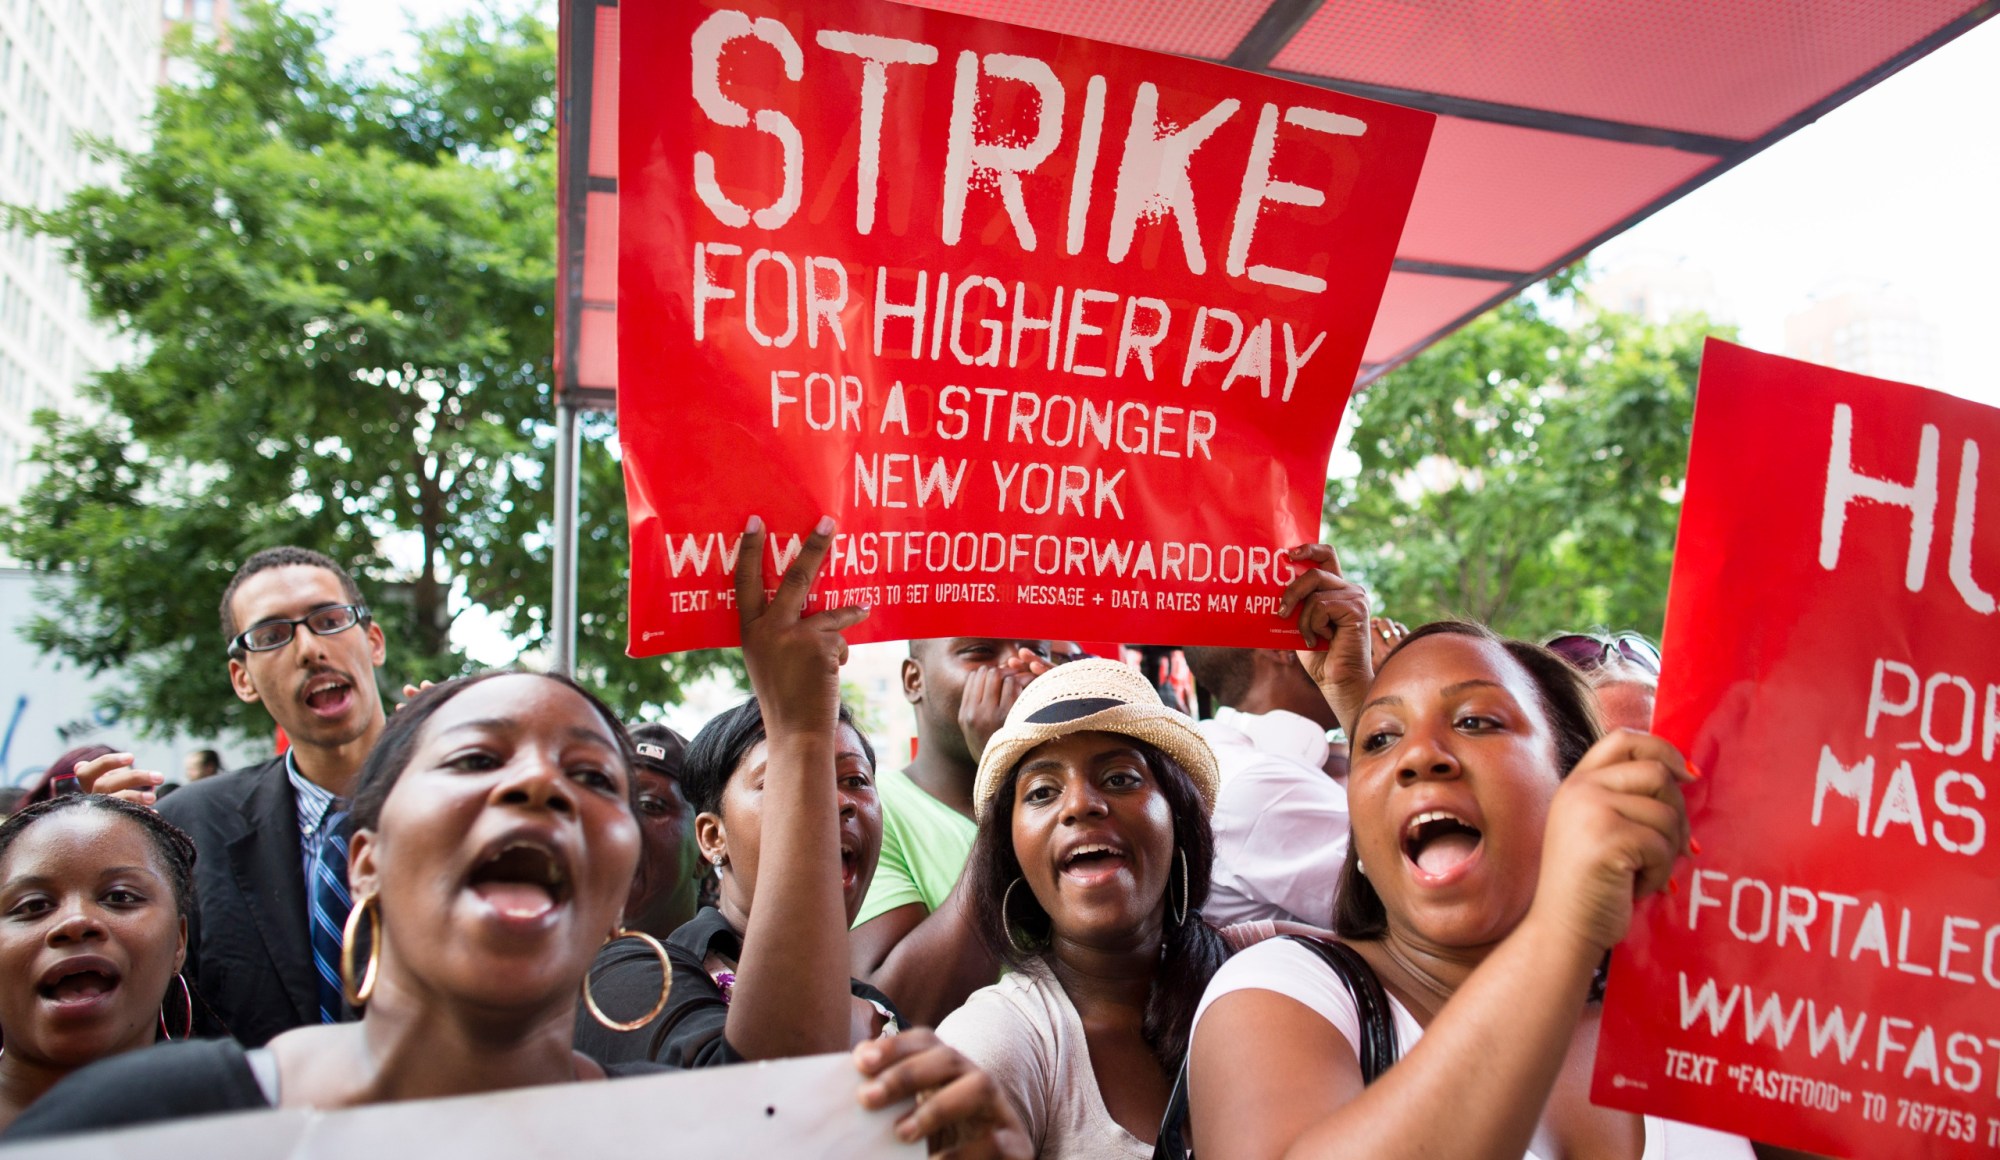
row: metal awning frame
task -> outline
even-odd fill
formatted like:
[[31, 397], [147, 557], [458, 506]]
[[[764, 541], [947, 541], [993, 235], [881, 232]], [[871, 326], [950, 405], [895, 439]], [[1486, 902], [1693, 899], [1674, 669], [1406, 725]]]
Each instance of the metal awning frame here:
[[[1588, 255], [1594, 249], [1999, 13], [2000, 0], [1987, 0], [1753, 139], [1731, 138], [1279, 70], [1270, 66], [1327, 0], [1273, 0], [1235, 48], [1218, 62], [1300, 83], [1467, 120], [1609, 142], [1671, 149], [1713, 159], [1710, 165], [1543, 266], [1533, 269], [1498, 269], [1398, 258], [1393, 270], [1493, 284], [1493, 293], [1442, 327], [1377, 362], [1362, 366], [1356, 388], [1366, 386], [1485, 312]], [[560, 38], [558, 280], [556, 310], [557, 343], [555, 393], [558, 434], [555, 465], [553, 668], [569, 672], [574, 662], [578, 412], [615, 410], [615, 391], [578, 382], [581, 325], [572, 325], [588, 307], [583, 294], [588, 193], [616, 193], [617, 180], [589, 173], [598, 20], [619, 0], [561, 0]]]

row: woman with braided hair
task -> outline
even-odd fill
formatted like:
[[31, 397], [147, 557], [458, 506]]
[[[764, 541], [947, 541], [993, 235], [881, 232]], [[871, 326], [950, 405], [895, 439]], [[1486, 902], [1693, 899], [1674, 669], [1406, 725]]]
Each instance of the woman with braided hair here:
[[192, 996], [178, 974], [185, 955], [194, 848], [188, 837], [149, 809], [109, 796], [78, 793], [36, 803], [0, 823], [0, 1129], [59, 1081], [84, 1065], [152, 1044], [158, 1038], [184, 1036], [192, 1021]]

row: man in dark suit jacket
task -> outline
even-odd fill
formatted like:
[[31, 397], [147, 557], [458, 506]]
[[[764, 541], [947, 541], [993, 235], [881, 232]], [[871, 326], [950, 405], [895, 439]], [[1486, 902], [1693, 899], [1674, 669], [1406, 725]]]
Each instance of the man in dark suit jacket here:
[[350, 1016], [333, 988], [332, 999], [314, 957], [309, 880], [334, 818], [343, 813], [362, 766], [386, 721], [373, 670], [385, 657], [384, 635], [369, 616], [357, 586], [344, 569], [320, 553], [288, 547], [259, 551], [238, 570], [220, 602], [233, 691], [245, 702], [262, 704], [292, 743], [288, 753], [247, 768], [192, 784], [159, 802], [158, 811], [192, 836], [199, 852], [194, 876], [199, 912], [190, 926], [187, 977], [197, 997], [197, 1033], [230, 1035], [254, 1047], [291, 1028]]

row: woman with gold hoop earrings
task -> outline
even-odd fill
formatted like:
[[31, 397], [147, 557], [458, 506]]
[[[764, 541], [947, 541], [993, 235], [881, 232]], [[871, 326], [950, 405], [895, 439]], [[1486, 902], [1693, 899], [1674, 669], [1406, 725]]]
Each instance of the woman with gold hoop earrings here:
[[94, 1062], [148, 1046], [158, 1039], [185, 1036], [193, 1021], [192, 996], [179, 972], [185, 956], [194, 846], [187, 836], [144, 806], [100, 795], [73, 794], [34, 804], [0, 823], [0, 978], [8, 984], [0, 989], [0, 1130], [66, 1076]]
[[[843, 1051], [896, 1026], [900, 1018], [882, 993], [846, 977], [847, 931], [869, 885], [881, 839], [881, 815], [873, 784], [874, 754], [839, 701], [838, 670], [847, 648], [841, 631], [865, 617], [865, 609], [843, 608], [804, 615], [802, 602], [823, 554], [807, 547], [768, 602], [756, 573], [763, 563], [761, 534], [747, 532], [739, 557], [739, 610], [746, 663], [755, 697], [709, 721], [688, 744], [680, 781], [695, 818], [695, 842], [718, 878], [717, 900], [665, 939], [672, 980], [669, 1003], [653, 1020], [623, 1034], [579, 1023], [577, 1046], [608, 1060], [648, 1060], [680, 1069]], [[663, 986], [660, 960], [635, 941], [621, 940], [602, 949], [591, 972], [592, 993], [619, 1009], [641, 1006]]]
[[977, 933], [1013, 971], [942, 1021], [937, 1034], [991, 1074], [1025, 1124], [1031, 1145], [1044, 1158], [1150, 1156], [1201, 990], [1228, 953], [1222, 936], [1201, 918], [1214, 855], [1209, 820], [1217, 788], [1216, 759], [1190, 719], [1166, 707], [1144, 675], [1116, 661], [1084, 660], [1058, 667], [1029, 683], [982, 754], [973, 794], [979, 827], [967, 869]]
[[[839, 669], [848, 654], [842, 632], [866, 617], [867, 609], [850, 607], [805, 614], [805, 600], [832, 543], [833, 521], [821, 520], [769, 599], [763, 588], [766, 533], [753, 517], [740, 544], [735, 577], [745, 659], [754, 697], [710, 721], [690, 743], [681, 776], [702, 855], [718, 876], [717, 900], [666, 940], [672, 978], [670, 1005], [650, 1024], [625, 1037], [580, 1033], [605, 1058], [638, 1058], [687, 1069], [854, 1049], [865, 1106], [882, 1107], [923, 1090], [927, 1097], [895, 1128], [901, 1139], [949, 1138], [954, 1156], [1029, 1157], [1025, 1136], [989, 1078], [925, 1029], [905, 1030], [886, 995], [847, 976], [848, 932], [870, 886], [881, 841], [881, 814], [874, 787], [874, 753], [839, 699]], [[602, 951], [592, 972], [593, 991], [608, 1002], [634, 1006], [660, 986], [661, 970], [626, 942]]]
[[[610, 1069], [572, 1050], [573, 1016], [593, 954], [617, 929], [639, 859], [629, 739], [607, 707], [566, 677], [501, 672], [454, 680], [423, 691], [393, 716], [361, 773], [351, 812], [349, 879], [355, 897], [342, 955], [346, 998], [363, 1013], [357, 1022], [296, 1028], [253, 1050], [226, 1040], [174, 1043], [108, 1060], [62, 1082], [13, 1126], [7, 1141], [265, 1106], [335, 1108], [605, 1078]], [[650, 1015], [607, 1011], [606, 1018]]]

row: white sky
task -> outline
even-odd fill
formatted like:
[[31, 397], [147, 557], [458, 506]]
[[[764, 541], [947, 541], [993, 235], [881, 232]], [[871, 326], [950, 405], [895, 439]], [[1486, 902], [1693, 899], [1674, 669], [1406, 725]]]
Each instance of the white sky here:
[[1746, 344], [1781, 353], [1785, 318], [1811, 304], [1813, 293], [1848, 283], [1912, 298], [1939, 331], [1939, 381], [1925, 384], [2000, 406], [2000, 351], [1996, 351], [1995, 317], [2000, 311], [2000, 137], [1989, 118], [2000, 105], [2000, 30], [1991, 20], [1601, 247], [1595, 262], [1603, 268], [1662, 254], [1713, 274], [1719, 293], [1734, 313]]

